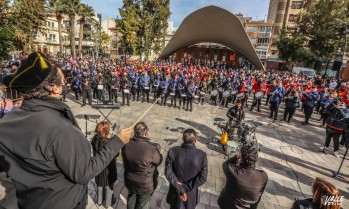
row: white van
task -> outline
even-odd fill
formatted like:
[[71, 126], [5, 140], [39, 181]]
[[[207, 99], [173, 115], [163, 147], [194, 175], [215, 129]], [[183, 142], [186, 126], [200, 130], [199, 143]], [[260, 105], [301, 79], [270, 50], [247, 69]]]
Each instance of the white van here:
[[316, 73], [314, 69], [310, 68], [299, 67], [295, 67], [292, 69], [292, 73], [297, 74], [301, 73], [301, 72], [307, 76], [307, 77], [311, 77], [311, 78], [317, 75], [316, 74]]

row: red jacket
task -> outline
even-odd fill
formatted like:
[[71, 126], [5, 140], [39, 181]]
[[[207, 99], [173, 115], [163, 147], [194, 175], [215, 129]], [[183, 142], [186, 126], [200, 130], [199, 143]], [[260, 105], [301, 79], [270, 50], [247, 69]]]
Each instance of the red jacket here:
[[267, 87], [266, 83], [264, 82], [260, 84], [259, 89], [258, 88], [258, 82], [254, 82], [252, 89], [254, 93], [260, 92], [264, 93], [266, 91]]
[[342, 99], [343, 103], [345, 103], [348, 107], [349, 103], [349, 100], [347, 100], [347, 96], [348, 90], [347, 90], [343, 92], [342, 95]]
[[272, 89], [274, 86], [275, 85], [269, 84], [268, 84], [266, 88], [267, 88], [267, 93], [269, 96]]

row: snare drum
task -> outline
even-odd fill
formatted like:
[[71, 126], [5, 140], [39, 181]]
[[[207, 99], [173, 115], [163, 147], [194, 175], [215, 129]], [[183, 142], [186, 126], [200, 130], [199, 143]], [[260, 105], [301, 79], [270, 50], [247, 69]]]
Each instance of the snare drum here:
[[148, 86], [144, 86], [144, 90], [149, 90], [149, 87]]
[[263, 95], [263, 93], [261, 92], [257, 92], [255, 95], [256, 100], [257, 99], [260, 99]]
[[211, 96], [217, 96], [218, 94], [218, 90], [214, 89], [216, 90], [214, 90], [211, 92]]
[[243, 100], [245, 96], [244, 93], [241, 93], [237, 95], [236, 99], [239, 100]]
[[184, 94], [181, 94], [181, 97], [186, 97], [188, 95]]
[[198, 95], [194, 95], [194, 98], [197, 99], [200, 97]]
[[175, 93], [170, 93], [170, 96], [175, 96]]
[[97, 89], [99, 90], [103, 90], [104, 89], [104, 85], [97, 85]]
[[237, 94], [237, 91], [232, 91], [231, 94], [233, 96]]
[[248, 91], [252, 91], [252, 86], [247, 86]]
[[129, 94], [129, 89], [123, 89], [124, 94]]
[[205, 96], [205, 92], [200, 92], [200, 96], [202, 97]]
[[222, 92], [223, 90], [220, 86], [218, 89], [219, 92]]
[[223, 91], [223, 97], [225, 98], [229, 96], [230, 94], [230, 92], [229, 91], [225, 91], [224, 93]]

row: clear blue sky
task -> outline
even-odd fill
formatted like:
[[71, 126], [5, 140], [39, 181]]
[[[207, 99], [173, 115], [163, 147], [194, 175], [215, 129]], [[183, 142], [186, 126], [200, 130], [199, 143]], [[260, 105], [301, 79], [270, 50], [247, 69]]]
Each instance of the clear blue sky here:
[[[171, 0], [171, 4], [170, 7], [171, 11], [171, 15], [170, 20], [174, 22], [175, 26], [179, 26], [185, 17], [196, 10], [206, 6], [213, 5], [218, 6], [224, 8], [233, 13], [237, 13], [241, 12], [246, 16], [252, 17], [254, 19], [263, 19], [268, 12], [269, 0]], [[102, 14], [102, 20], [108, 17], [112, 18], [116, 18], [119, 14], [118, 8], [122, 7], [122, 0], [80, 0], [84, 3], [86, 3], [93, 7], [95, 11]]]

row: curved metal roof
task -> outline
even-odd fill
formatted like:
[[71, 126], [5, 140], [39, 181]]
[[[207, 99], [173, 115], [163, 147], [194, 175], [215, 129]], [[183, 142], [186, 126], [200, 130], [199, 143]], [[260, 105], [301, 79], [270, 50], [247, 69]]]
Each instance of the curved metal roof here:
[[208, 42], [216, 43], [224, 45], [238, 52], [251, 62], [256, 68], [264, 69], [264, 67], [249, 39], [239, 19], [232, 13], [226, 10], [216, 6], [210, 6], [197, 10], [186, 17], [170, 41], [160, 54], [159, 58], [163, 58], [167, 57], [181, 49], [197, 43]]

